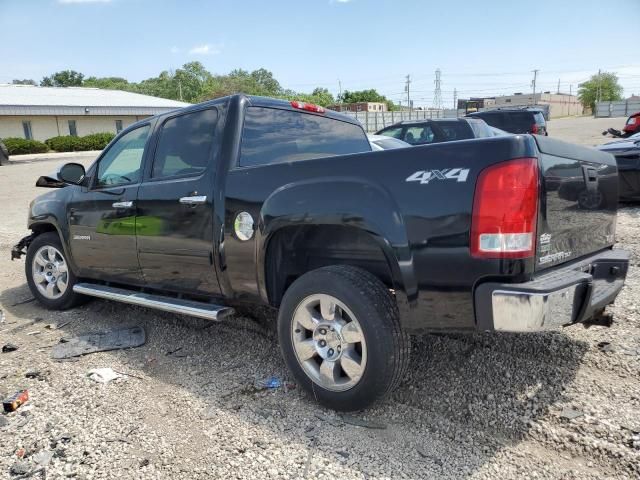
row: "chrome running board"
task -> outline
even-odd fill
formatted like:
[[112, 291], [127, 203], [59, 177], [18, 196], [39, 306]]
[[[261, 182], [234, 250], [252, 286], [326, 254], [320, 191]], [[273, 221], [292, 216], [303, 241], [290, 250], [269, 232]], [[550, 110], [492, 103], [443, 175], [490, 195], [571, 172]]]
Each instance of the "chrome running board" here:
[[180, 299], [166, 296], [138, 292], [121, 288], [117, 288], [98, 284], [84, 283], [80, 283], [73, 286], [73, 291], [80, 294], [126, 303], [160, 310], [168, 312], [187, 315], [215, 321], [220, 321], [226, 317], [233, 314], [234, 310], [230, 307], [189, 300]]

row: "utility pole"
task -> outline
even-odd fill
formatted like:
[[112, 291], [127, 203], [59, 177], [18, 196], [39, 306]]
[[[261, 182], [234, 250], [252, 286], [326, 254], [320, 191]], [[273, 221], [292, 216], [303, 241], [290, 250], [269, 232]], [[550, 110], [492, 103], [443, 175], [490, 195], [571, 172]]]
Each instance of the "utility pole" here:
[[405, 90], [407, 94], [407, 106], [410, 112], [412, 110], [411, 106], [410, 97], [410, 85], [411, 81], [410, 79], [410, 75], [407, 75], [406, 78]]
[[341, 106], [340, 110], [342, 111], [343, 98], [342, 97], [342, 90], [341, 81], [342, 80], [338, 79], [339, 90], [340, 106]]
[[457, 113], [457, 90], [458, 89], [454, 88], [453, 97], [453, 107], [456, 111]]
[[178, 79], [179, 93], [179, 100], [181, 101], [183, 100], [182, 91], [181, 81], [179, 80]]
[[599, 69], [598, 74], [598, 84], [597, 89], [596, 102], [600, 102], [601, 96], [601, 84], [602, 80], [601, 75], [601, 69]]
[[536, 85], [538, 69], [535, 69], [531, 72], [534, 74], [532, 82], [533, 92], [533, 97], [534, 105], [538, 104], [537, 103], [536, 94]]
[[560, 79], [558, 79], [557, 93], [559, 94], [560, 92]]

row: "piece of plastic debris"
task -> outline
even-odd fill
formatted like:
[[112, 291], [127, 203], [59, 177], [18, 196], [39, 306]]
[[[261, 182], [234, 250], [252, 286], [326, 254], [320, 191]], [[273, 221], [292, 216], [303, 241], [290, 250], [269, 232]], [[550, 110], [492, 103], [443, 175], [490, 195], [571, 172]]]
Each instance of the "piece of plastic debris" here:
[[381, 423], [369, 421], [347, 414], [343, 414], [342, 418], [345, 423], [352, 425], [372, 429], [386, 429], [387, 427], [386, 425]]
[[583, 412], [574, 408], [569, 407], [569, 408], [565, 407], [563, 409], [559, 415], [562, 419], [563, 418], [570, 420], [583, 416], [584, 414]]
[[256, 380], [255, 385], [257, 388], [266, 389], [271, 389], [278, 388], [282, 386], [282, 380], [275, 376], [265, 378]]
[[97, 369], [93, 369], [88, 371], [87, 376], [92, 380], [99, 383], [108, 383], [122, 376], [110, 368], [99, 368]]
[[11, 352], [16, 351], [19, 347], [13, 344], [5, 344], [2, 348], [2, 353], [7, 353]]
[[52, 458], [53, 460], [54, 452], [50, 451], [42, 450], [31, 457], [34, 462], [39, 465], [44, 466], [48, 465], [51, 462]]
[[97, 352], [137, 347], [142, 345], [146, 342], [145, 330], [141, 327], [133, 327], [131, 328], [121, 329], [108, 332], [95, 333], [72, 338], [62, 343], [55, 345], [52, 350], [51, 357], [55, 359], [64, 359], [88, 354]]
[[0, 309], [0, 324], [5, 322], [6, 318], [3, 310]]
[[601, 351], [606, 352], [614, 352], [615, 350], [614, 346], [609, 342], [604, 341], [597, 343], [597, 346]]
[[25, 456], [26, 452], [27, 451], [23, 448], [19, 448], [15, 453], [16, 457], [21, 458], [22, 458]]
[[3, 405], [5, 412], [12, 412], [18, 409], [23, 404], [28, 401], [29, 397], [28, 390], [24, 389], [26, 390], [21, 390], [17, 392], [13, 395], [3, 400]]

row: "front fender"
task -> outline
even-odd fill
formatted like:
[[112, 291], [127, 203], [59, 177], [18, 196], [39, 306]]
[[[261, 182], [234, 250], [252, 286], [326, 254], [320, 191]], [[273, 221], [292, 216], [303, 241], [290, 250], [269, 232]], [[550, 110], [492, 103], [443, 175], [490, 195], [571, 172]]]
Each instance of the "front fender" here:
[[28, 219], [28, 228], [34, 232], [40, 229], [51, 229], [48, 227], [53, 227], [59, 236], [65, 255], [71, 268], [74, 273], [78, 271], [77, 266], [74, 261], [70, 248], [70, 236], [67, 217], [67, 205], [71, 195], [71, 188], [67, 187], [62, 189], [52, 191], [38, 197], [31, 202]]
[[266, 255], [269, 243], [274, 234], [282, 228], [300, 225], [327, 225], [346, 226], [363, 230], [372, 236], [382, 249], [388, 263], [401, 314], [407, 313], [408, 305], [417, 298], [417, 287], [412, 256], [403, 218], [395, 201], [387, 191], [378, 185], [359, 178], [345, 178], [326, 177], [306, 180], [285, 185], [272, 193], [265, 201], [261, 209], [257, 234], [257, 245], [258, 285], [262, 298], [267, 302], [266, 275]]

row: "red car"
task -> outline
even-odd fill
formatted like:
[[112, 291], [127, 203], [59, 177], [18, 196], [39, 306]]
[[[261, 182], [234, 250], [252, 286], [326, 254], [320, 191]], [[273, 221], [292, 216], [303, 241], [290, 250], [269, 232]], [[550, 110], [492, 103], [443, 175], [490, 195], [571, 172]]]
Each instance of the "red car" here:
[[630, 116], [627, 121], [623, 129], [625, 136], [629, 136], [636, 133], [640, 133], [640, 111]]

